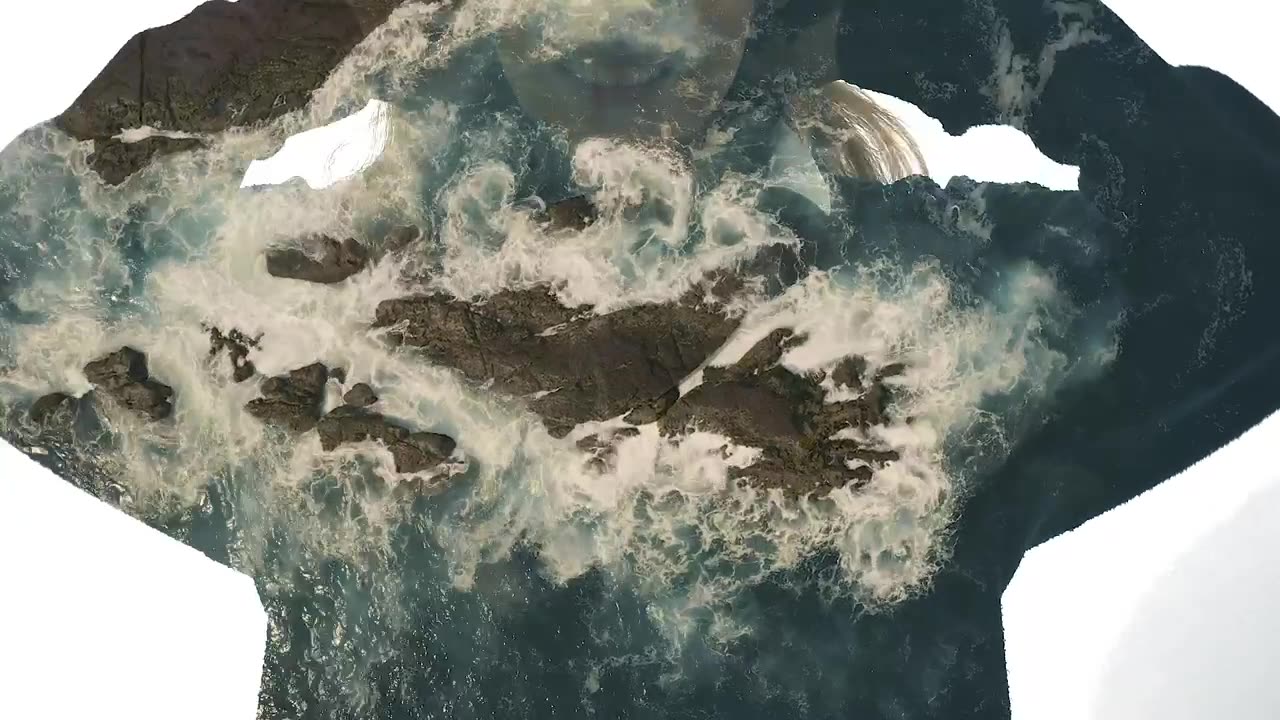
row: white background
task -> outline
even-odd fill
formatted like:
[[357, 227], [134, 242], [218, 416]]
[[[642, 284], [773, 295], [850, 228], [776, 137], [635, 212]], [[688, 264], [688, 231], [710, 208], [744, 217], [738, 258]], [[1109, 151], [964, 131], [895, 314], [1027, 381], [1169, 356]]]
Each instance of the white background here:
[[[1273, 417], [1245, 438], [1149, 494], [1029, 553], [1004, 600], [1014, 718], [1035, 719], [1280, 718], [1280, 682], [1272, 682], [1271, 673], [1280, 663], [1280, 574], [1271, 552], [1280, 546], [1280, 417]], [[0, 456], [0, 718], [252, 718], [266, 621], [250, 580], [112, 510], [54, 478], [11, 448], [2, 445]], [[0, 144], [65, 108], [125, 41], [141, 28], [173, 22], [195, 6], [194, 0], [5, 0], [0, 15]], [[1109, 4], [1170, 63], [1207, 65], [1232, 76], [1271, 106], [1280, 109], [1280, 85], [1273, 73], [1280, 60], [1273, 48], [1276, 9], [1262, 0], [1112, 0]], [[956, 171], [979, 177], [985, 172], [967, 156], [950, 161]], [[1043, 164], [1026, 170], [1032, 180]]]

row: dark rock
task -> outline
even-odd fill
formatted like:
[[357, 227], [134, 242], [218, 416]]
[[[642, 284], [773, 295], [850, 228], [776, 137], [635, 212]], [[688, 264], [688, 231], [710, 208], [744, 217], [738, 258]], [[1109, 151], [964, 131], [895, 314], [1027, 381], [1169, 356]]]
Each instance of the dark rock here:
[[867, 369], [867, 364], [864, 358], [857, 356], [852, 356], [842, 360], [834, 369], [831, 374], [832, 381], [838, 386], [844, 386], [854, 389], [862, 389], [862, 381]]
[[145, 355], [129, 346], [87, 364], [84, 368], [85, 375], [102, 393], [123, 406], [154, 421], [166, 418], [172, 413], [173, 389], [150, 378]]
[[709, 378], [713, 381], [729, 380], [751, 375], [768, 370], [776, 365], [786, 351], [799, 344], [803, 343], [806, 338], [801, 335], [796, 335], [791, 328], [780, 328], [772, 331], [753, 346], [734, 364], [726, 367], [710, 366], [704, 370], [704, 380]]
[[362, 244], [351, 238], [346, 239], [340, 242], [326, 235], [305, 240], [306, 248], [286, 247], [274, 248], [267, 251], [267, 272], [273, 276], [324, 284], [341, 282], [364, 269], [369, 263], [369, 253]]
[[343, 397], [344, 402], [348, 405], [358, 407], [366, 407], [375, 403], [378, 401], [378, 396], [368, 384], [364, 383], [358, 383], [345, 393]]
[[153, 157], [204, 147], [204, 141], [194, 138], [173, 138], [161, 136], [156, 136], [128, 144], [116, 138], [96, 139], [93, 152], [88, 157], [88, 165], [97, 172], [104, 182], [110, 185], [120, 185], [131, 175], [149, 163]]
[[239, 383], [245, 381], [256, 374], [256, 369], [252, 362], [247, 359], [251, 348], [256, 349], [259, 345], [260, 338], [250, 338], [238, 330], [233, 329], [224, 335], [218, 327], [209, 327], [208, 331], [210, 335], [211, 342], [209, 354], [211, 358], [226, 350], [232, 365], [232, 375], [234, 382]]
[[[160, 130], [211, 133], [237, 126], [251, 126], [303, 107], [333, 69], [371, 30], [380, 25], [403, 0], [360, 0], [356, 2], [295, 2], [291, 0], [240, 0], [234, 3], [206, 2], [173, 24], [143, 31], [129, 40], [67, 110], [54, 120], [57, 127], [78, 139], [103, 142], [127, 128], [147, 125]], [[129, 148], [122, 159], [104, 163], [103, 168], [112, 175], [108, 182], [118, 182], [156, 154], [191, 149], [192, 143], [156, 142], [147, 147]]]
[[329, 371], [322, 363], [313, 364], [293, 370], [284, 375], [270, 377], [261, 384], [262, 397], [250, 401], [245, 407], [249, 413], [264, 423], [285, 428], [294, 432], [304, 432], [315, 427], [323, 412], [324, 393]]
[[323, 450], [331, 451], [343, 444], [371, 441], [377, 441], [385, 445], [392, 455], [397, 473], [421, 472], [437, 466], [446, 460], [456, 449], [456, 442], [446, 435], [428, 432], [415, 432], [393, 422], [380, 414], [352, 406], [342, 406], [328, 413], [318, 422], [317, 429]]
[[578, 231], [584, 230], [597, 220], [599, 214], [593, 203], [586, 196], [575, 196], [548, 205], [543, 218], [550, 226], [551, 230], [559, 230], [568, 229]]
[[335, 380], [341, 384], [345, 384], [347, 376], [345, 368], [336, 367], [334, 368], [330, 368], [328, 374], [329, 379]]
[[[761, 450], [761, 455], [752, 465], [734, 471], [735, 478], [762, 488], [777, 488], [792, 497], [826, 493], [833, 489], [848, 486], [857, 489], [869, 481], [875, 468], [900, 458], [895, 450], [869, 447], [850, 439], [832, 440], [832, 436], [845, 428], [864, 428], [884, 421], [883, 394], [868, 393], [858, 400], [826, 404], [819, 377], [798, 375], [775, 363], [786, 349], [802, 338], [780, 329], [760, 341], [737, 363], [726, 368], [706, 368], [702, 383], [680, 398], [659, 421], [660, 432], [671, 437], [695, 429], [721, 433], [736, 443]], [[850, 469], [849, 464], [854, 461], [866, 464]]]
[[906, 367], [904, 363], [891, 363], [880, 369], [877, 373], [877, 379], [883, 379], [902, 375], [905, 371]]
[[554, 436], [561, 437], [581, 422], [614, 418], [631, 410], [644, 398], [661, 398], [719, 348], [739, 323], [723, 315], [717, 307], [697, 303], [695, 293], [680, 302], [634, 306], [603, 315], [583, 314], [580, 309], [564, 307], [546, 286], [523, 290], [504, 290], [481, 302], [471, 303], [440, 294], [415, 296], [385, 301], [377, 308], [375, 326], [392, 328], [388, 336], [392, 342], [417, 347], [432, 361], [455, 369], [477, 383], [493, 380], [496, 389], [515, 396], [539, 395], [530, 405]]

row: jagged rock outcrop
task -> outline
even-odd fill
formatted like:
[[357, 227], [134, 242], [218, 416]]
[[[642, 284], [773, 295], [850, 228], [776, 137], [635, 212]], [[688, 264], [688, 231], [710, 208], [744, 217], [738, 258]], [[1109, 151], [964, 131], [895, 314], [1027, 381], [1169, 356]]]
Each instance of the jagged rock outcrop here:
[[[678, 399], [659, 421], [660, 432], [673, 437], [695, 429], [726, 435], [736, 443], [761, 450], [758, 460], [734, 473], [741, 480], [763, 488], [777, 488], [792, 497], [824, 493], [848, 485], [858, 488], [872, 478], [875, 469], [900, 458], [896, 451], [849, 439], [832, 439], [839, 431], [850, 428], [861, 430], [884, 422], [890, 394], [883, 384], [884, 375], [878, 374], [865, 393], [855, 400], [827, 404], [819, 377], [800, 376], [777, 364], [787, 350], [805, 339], [784, 328], [768, 334], [731, 367], [706, 367], [702, 383]], [[864, 361], [858, 358], [841, 363], [866, 366]]]
[[377, 308], [375, 326], [391, 328], [390, 341], [419, 348], [430, 360], [455, 369], [477, 383], [493, 380], [495, 389], [516, 396], [533, 396], [530, 406], [555, 437], [563, 436], [579, 423], [616, 417], [643, 405], [661, 406], [670, 399], [669, 393], [719, 347], [737, 327], [738, 321], [723, 314], [720, 308], [702, 301], [711, 290], [702, 286], [678, 302], [640, 305], [597, 316], [585, 308], [565, 308], [547, 286], [520, 290], [504, 290], [476, 304], [440, 294], [414, 296], [385, 301]]
[[99, 392], [124, 407], [153, 421], [169, 417], [173, 410], [172, 398], [174, 394], [172, 388], [151, 378], [148, 370], [146, 356], [140, 351], [127, 346], [85, 365], [84, 372], [89, 381], [96, 386]]
[[343, 400], [347, 405], [357, 407], [366, 407], [375, 404], [379, 398], [375, 391], [367, 383], [357, 383], [343, 395]]
[[285, 374], [269, 378], [263, 382], [261, 387], [262, 397], [250, 401], [245, 407], [248, 412], [264, 423], [300, 433], [313, 429], [322, 417], [326, 382], [329, 378], [329, 369], [321, 363], [312, 364], [292, 370]]
[[369, 264], [370, 256], [368, 249], [361, 243], [350, 237], [341, 241], [326, 236], [319, 236], [303, 240], [300, 247], [291, 246], [272, 248], [266, 252], [266, 265], [268, 273], [275, 277], [293, 279], [322, 284], [338, 283], [361, 271]]
[[316, 426], [323, 450], [331, 451], [343, 444], [371, 441], [381, 442], [391, 452], [397, 473], [416, 473], [426, 471], [439, 465], [449, 458], [456, 448], [456, 441], [443, 434], [421, 431], [412, 431], [390, 420], [378, 413], [350, 405], [345, 405], [337, 408], [325, 415]]
[[248, 355], [251, 349], [257, 349], [260, 338], [250, 338], [235, 328], [224, 334], [218, 327], [208, 327], [211, 343], [208, 357], [212, 358], [226, 351], [232, 366], [232, 375], [234, 382], [240, 383], [256, 375], [256, 369], [252, 362], [248, 360]]
[[135, 34], [54, 124], [77, 139], [95, 139], [98, 158], [90, 163], [111, 183], [118, 183], [159, 154], [187, 150], [199, 143], [154, 139], [135, 147], [109, 140], [126, 128], [149, 126], [158, 130], [207, 133], [264, 122], [304, 106], [312, 94], [355, 45], [382, 22], [404, 0], [351, 0], [347, 2], [298, 3], [291, 0], [240, 0], [234, 3], [206, 2], [175, 23]]

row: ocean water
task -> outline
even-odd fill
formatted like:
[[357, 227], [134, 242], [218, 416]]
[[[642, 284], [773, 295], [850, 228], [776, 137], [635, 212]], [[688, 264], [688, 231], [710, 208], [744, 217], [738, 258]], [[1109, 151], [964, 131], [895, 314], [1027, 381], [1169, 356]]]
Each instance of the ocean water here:
[[[105, 187], [86, 166], [91, 147], [41, 125], [0, 153], [0, 402], [4, 437], [131, 514], [255, 578], [271, 621], [260, 713], [264, 718], [715, 717], [894, 717], [942, 692], [960, 651], [943, 641], [926, 646], [895, 609], [932, 592], [967, 495], [1021, 434], [1040, 421], [1056, 389], [1103, 370], [1114, 353], [1119, 301], [1101, 290], [1096, 214], [1075, 194], [974, 183], [831, 183], [855, 201], [834, 229], [844, 257], [774, 296], [741, 301], [742, 328], [711, 361], [729, 363], [775, 327], [794, 327], [812, 338], [783, 357], [794, 370], [829, 369], [848, 354], [862, 355], [874, 367], [905, 361], [890, 423], [871, 432], [902, 455], [863, 487], [801, 502], [732, 483], [728, 473], [751, 458], [751, 447], [720, 455], [723, 439], [704, 432], [673, 442], [649, 427], [620, 446], [615, 470], [592, 471], [569, 439], [553, 440], [521, 405], [387, 344], [371, 323], [378, 302], [428, 288], [475, 300], [504, 289], [551, 282], [566, 302], [592, 304], [598, 312], [678, 297], [709, 270], [731, 266], [769, 245], [802, 241], [762, 203], [772, 179], [736, 153], [762, 128], [750, 114], [725, 114], [727, 142], [689, 158], [609, 138], [577, 142], [522, 115], [493, 64], [491, 36], [533, 9], [534, 3], [471, 2], [442, 30], [430, 5], [400, 9], [336, 70], [308, 108], [261, 127], [213, 136], [204, 151], [159, 159], [121, 187]], [[242, 409], [258, 392], [256, 382], [234, 384], [224, 363], [208, 364], [206, 324], [263, 336], [251, 359], [264, 377], [319, 360], [377, 388], [386, 415], [458, 439], [448, 490], [431, 498], [404, 491], [388, 454], [371, 445], [323, 452], [314, 434], [293, 439], [266, 429]], [[87, 392], [84, 363], [126, 344], [145, 351], [153, 375], [176, 389], [174, 418], [154, 425], [109, 409], [71, 445], [37, 448], [23, 411], [44, 392]], [[362, 174], [317, 192], [300, 183], [242, 190], [243, 171], [294, 133], [344, 117], [376, 97], [390, 104], [391, 137], [382, 156]], [[403, 222], [416, 224], [437, 239], [419, 253], [383, 262], [333, 287], [268, 277], [262, 252], [274, 243], [311, 232], [373, 240]], [[603, 218], [583, 233], [549, 234], [532, 219], [538, 203], [575, 191], [591, 193]]]

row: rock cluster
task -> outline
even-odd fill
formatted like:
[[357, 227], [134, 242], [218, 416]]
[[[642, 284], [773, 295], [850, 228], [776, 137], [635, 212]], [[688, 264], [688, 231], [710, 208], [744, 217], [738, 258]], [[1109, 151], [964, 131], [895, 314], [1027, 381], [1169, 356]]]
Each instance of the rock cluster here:
[[329, 378], [329, 369], [321, 363], [314, 363], [265, 380], [261, 386], [262, 397], [250, 401], [245, 407], [249, 413], [264, 423], [284, 428], [293, 432], [305, 432], [314, 428], [322, 416], [326, 384]]
[[367, 383], [358, 383], [344, 394], [345, 404], [327, 413], [323, 410], [326, 385], [329, 379], [345, 380], [345, 372], [338, 368], [330, 369], [321, 363], [314, 363], [264, 380], [261, 387], [262, 397], [250, 401], [245, 407], [248, 412], [263, 422], [296, 433], [317, 430], [323, 450], [332, 451], [341, 445], [369, 441], [380, 441], [391, 453], [398, 473], [418, 473], [438, 466], [449, 458], [457, 443], [447, 435], [411, 430], [382, 415], [366, 408], [377, 402], [377, 395]]
[[257, 348], [261, 337], [251, 338], [235, 328], [224, 334], [218, 327], [208, 327], [207, 330], [210, 335], [210, 344], [209, 357], [213, 358], [226, 351], [232, 366], [232, 375], [234, 382], [240, 383], [256, 375], [256, 369], [248, 357], [250, 350]]
[[173, 388], [151, 378], [148, 370], [146, 356], [141, 352], [130, 347], [125, 347], [87, 364], [84, 368], [85, 375], [98, 391], [124, 407], [153, 421], [169, 417], [173, 410]]
[[417, 473], [436, 467], [448, 459], [456, 447], [456, 441], [443, 434], [421, 431], [412, 431], [390, 420], [381, 414], [351, 405], [344, 405], [329, 412], [318, 423], [317, 429], [323, 450], [330, 451], [343, 444], [371, 441], [380, 441], [392, 455], [397, 473]]

